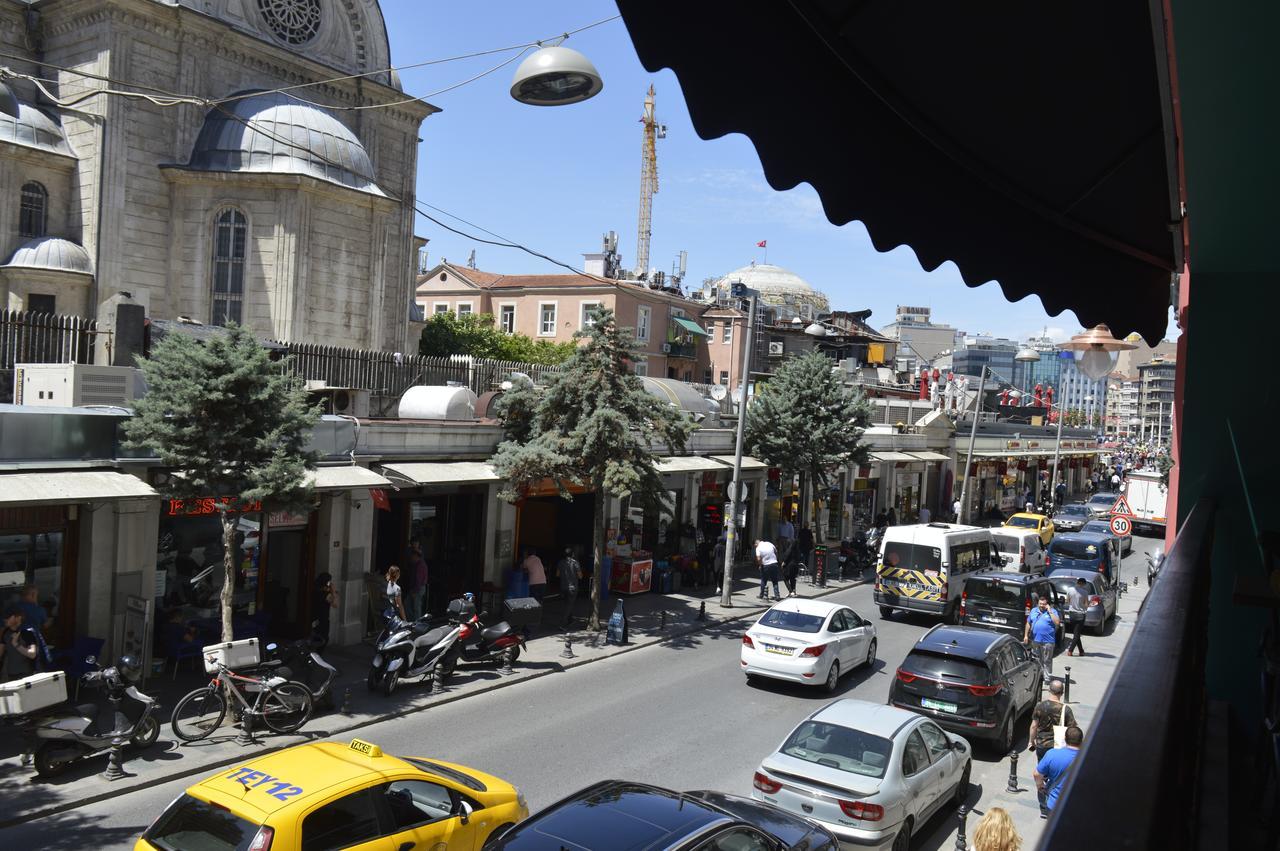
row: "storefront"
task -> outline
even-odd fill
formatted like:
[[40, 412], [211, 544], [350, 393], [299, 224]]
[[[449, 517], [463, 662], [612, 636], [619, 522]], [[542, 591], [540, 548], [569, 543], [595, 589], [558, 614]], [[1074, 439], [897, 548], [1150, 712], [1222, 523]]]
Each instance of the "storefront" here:
[[46, 641], [63, 646], [71, 640], [76, 616], [76, 549], [79, 535], [79, 513], [76, 506], [60, 505], [11, 508], [0, 508], [0, 594], [6, 599], [20, 595], [24, 588], [34, 586], [37, 590], [36, 603], [44, 613], [43, 626]]

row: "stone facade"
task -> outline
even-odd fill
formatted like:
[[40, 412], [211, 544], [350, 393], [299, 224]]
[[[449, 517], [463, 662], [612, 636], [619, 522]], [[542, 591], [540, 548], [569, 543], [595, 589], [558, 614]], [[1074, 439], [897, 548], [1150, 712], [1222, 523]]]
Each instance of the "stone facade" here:
[[[0, 50], [30, 59], [8, 62], [15, 72], [58, 81], [49, 90], [68, 106], [61, 108], [21, 77], [8, 81], [19, 98], [57, 122], [70, 153], [43, 150], [5, 137], [0, 122], [0, 174], [9, 199], [0, 215], [0, 238], [6, 258], [25, 242], [16, 225], [19, 189], [27, 180], [40, 180], [50, 194], [47, 233], [84, 245], [95, 264], [82, 299], [58, 300], [58, 312], [95, 312], [98, 304], [117, 291], [128, 291], [155, 317], [217, 322], [228, 315], [214, 298], [216, 220], [233, 209], [246, 234], [243, 249], [230, 258], [241, 270], [240, 321], [261, 337], [384, 350], [403, 349], [414, 284], [414, 203], [419, 125], [436, 108], [403, 95], [390, 65], [386, 30], [377, 0], [51, 0], [29, 10], [26, 4], [0, 0]], [[107, 85], [114, 89], [176, 93], [208, 102], [170, 105], [93, 92]], [[287, 94], [248, 99], [251, 92], [318, 82]], [[309, 13], [288, 27], [282, 14], [296, 7]], [[21, 269], [5, 268], [10, 293]], [[221, 136], [201, 130], [222, 121]], [[338, 76], [369, 73], [358, 79], [331, 81]], [[356, 110], [352, 107], [394, 103], [391, 107]], [[355, 181], [337, 166], [363, 173]], [[112, 78], [109, 84], [85, 74]]]

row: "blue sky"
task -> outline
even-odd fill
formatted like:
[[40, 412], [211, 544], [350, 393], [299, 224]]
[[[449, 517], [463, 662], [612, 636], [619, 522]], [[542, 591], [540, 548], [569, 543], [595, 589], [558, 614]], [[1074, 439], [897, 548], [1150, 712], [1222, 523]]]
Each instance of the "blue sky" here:
[[[687, 283], [721, 275], [764, 256], [755, 243], [768, 240], [768, 261], [789, 268], [829, 295], [834, 309], [873, 309], [872, 325], [891, 322], [896, 304], [930, 305], [936, 320], [967, 331], [1023, 338], [1048, 326], [1051, 336], [1065, 338], [1080, 328], [1073, 313], [1049, 318], [1037, 296], [1010, 304], [994, 282], [968, 289], [950, 263], [926, 274], [907, 247], [877, 253], [859, 222], [836, 228], [824, 218], [817, 196], [807, 184], [779, 194], [766, 184], [752, 144], [741, 134], [703, 141], [694, 133], [676, 77], [669, 70], [650, 75], [640, 65], [621, 19], [570, 37], [566, 45], [587, 54], [606, 82], [602, 94], [582, 104], [542, 109], [517, 103], [508, 95], [515, 63], [453, 91], [425, 98], [444, 111], [425, 120], [420, 131], [418, 190], [420, 200], [581, 269], [582, 253], [599, 251], [601, 233], [615, 229], [626, 268], [635, 260], [643, 99], [650, 82], [656, 87], [658, 119], [667, 126], [667, 138], [658, 141], [659, 193], [654, 197], [651, 266], [669, 271], [680, 249], [689, 251]], [[396, 66], [544, 39], [616, 14], [612, 1], [425, 3], [420, 0], [381, 0], [391, 39], [392, 61]], [[480, 269], [509, 273], [556, 272], [551, 264], [516, 250], [476, 244], [419, 217], [416, 233], [429, 238], [430, 261], [465, 262], [474, 248]], [[423, 97], [485, 71], [513, 54], [500, 54], [403, 71], [406, 92]]]

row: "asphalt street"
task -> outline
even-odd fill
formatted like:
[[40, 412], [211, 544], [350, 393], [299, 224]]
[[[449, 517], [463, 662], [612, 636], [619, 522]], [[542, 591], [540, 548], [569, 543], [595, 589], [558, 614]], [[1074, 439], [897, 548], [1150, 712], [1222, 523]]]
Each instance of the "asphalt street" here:
[[[738, 653], [745, 622], [734, 622], [609, 659], [367, 727], [359, 735], [391, 753], [428, 756], [482, 768], [520, 786], [534, 811], [585, 785], [606, 778], [628, 778], [681, 789], [711, 788], [749, 795], [754, 767], [803, 718], [831, 698], [820, 691], [782, 684], [748, 685], [739, 670]], [[194, 780], [186, 778], [0, 831], [0, 840], [10, 847], [73, 848], [127, 848], [158, 812]], [[885, 702], [896, 665], [933, 620], [901, 616], [882, 621], [871, 604], [871, 586], [862, 586], [825, 598], [846, 603], [876, 624], [880, 655], [875, 667], [846, 674], [837, 696]], [[1009, 763], [981, 746], [976, 751], [969, 805], [979, 807], [1005, 787]], [[944, 810], [912, 846], [917, 849], [949, 848], [955, 833], [954, 811]], [[1124, 560], [1123, 577], [1131, 583], [1146, 570], [1142, 553], [1159, 545], [1156, 539], [1136, 538], [1133, 554]], [[1097, 675], [1112, 670], [1119, 652], [1096, 658]], [[1131, 620], [1116, 627], [1126, 640]], [[322, 731], [323, 717], [312, 723]]]

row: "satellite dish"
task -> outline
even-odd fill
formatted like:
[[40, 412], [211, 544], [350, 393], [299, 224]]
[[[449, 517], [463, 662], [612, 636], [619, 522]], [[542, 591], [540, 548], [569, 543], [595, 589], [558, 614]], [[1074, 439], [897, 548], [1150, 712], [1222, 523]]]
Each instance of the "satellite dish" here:
[[728, 396], [728, 389], [723, 385], [718, 384], [712, 386], [710, 390], [710, 395], [712, 399], [718, 402], [722, 401]]

